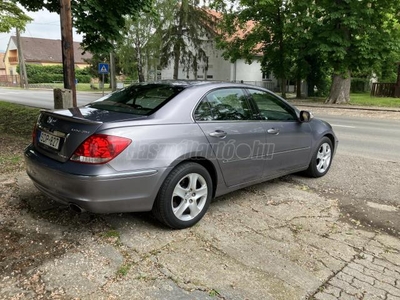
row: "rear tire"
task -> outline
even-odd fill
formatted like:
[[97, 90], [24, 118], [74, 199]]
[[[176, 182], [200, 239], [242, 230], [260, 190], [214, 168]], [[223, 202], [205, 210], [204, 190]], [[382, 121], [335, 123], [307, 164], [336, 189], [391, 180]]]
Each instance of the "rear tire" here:
[[186, 162], [173, 169], [164, 182], [161, 187], [153, 207], [153, 213], [158, 220], [171, 228], [182, 229], [190, 227], [197, 223], [205, 214], [209, 206], [212, 195], [212, 180], [210, 175], [204, 167], [196, 163]]
[[331, 140], [327, 137], [323, 137], [319, 143], [317, 148], [315, 152], [312, 157], [309, 167], [306, 171], [306, 175], [316, 178], [324, 176], [329, 170], [332, 162], [333, 154], [333, 149]]

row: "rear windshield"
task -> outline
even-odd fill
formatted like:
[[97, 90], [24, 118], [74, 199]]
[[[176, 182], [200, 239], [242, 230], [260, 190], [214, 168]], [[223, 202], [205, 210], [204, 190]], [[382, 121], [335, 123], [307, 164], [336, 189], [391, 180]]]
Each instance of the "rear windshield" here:
[[181, 92], [185, 88], [178, 86], [173, 86], [165, 84], [147, 84], [143, 85], [133, 85], [103, 97], [98, 100], [87, 105], [88, 106], [94, 108], [118, 112], [129, 113], [137, 115], [149, 115], [153, 113], [174, 97]]

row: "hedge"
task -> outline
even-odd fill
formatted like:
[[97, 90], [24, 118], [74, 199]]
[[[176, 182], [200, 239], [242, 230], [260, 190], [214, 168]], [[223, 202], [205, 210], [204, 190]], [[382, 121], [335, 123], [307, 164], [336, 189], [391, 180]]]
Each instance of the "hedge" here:
[[370, 87], [369, 86], [370, 81], [369, 79], [361, 78], [352, 78], [351, 81], [351, 93], [363, 93], [369, 91]]
[[[59, 65], [44, 66], [40, 65], [27, 64], [26, 66], [28, 79], [28, 82], [33, 84], [38, 83], [50, 83], [60, 81], [58, 82], [63, 82], [63, 66]], [[79, 83], [90, 83], [91, 77], [89, 73], [87, 68], [83, 69], [75, 69], [75, 76]], [[19, 67], [17, 67], [17, 71], [19, 74]]]

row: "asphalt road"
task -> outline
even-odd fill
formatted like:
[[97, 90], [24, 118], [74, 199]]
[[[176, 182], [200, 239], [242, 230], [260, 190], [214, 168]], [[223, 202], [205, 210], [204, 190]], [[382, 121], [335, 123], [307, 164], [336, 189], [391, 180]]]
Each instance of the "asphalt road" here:
[[390, 120], [366, 118], [343, 116], [332, 116], [328, 114], [316, 114], [316, 117], [326, 120], [333, 126], [334, 130], [338, 137], [339, 141], [339, 149], [341, 154], [387, 161], [400, 162], [400, 120]]
[[[400, 120], [391, 120], [364, 118], [349, 116], [333, 116], [328, 113], [315, 113], [316, 117], [322, 118], [332, 124], [340, 142], [339, 150], [341, 154], [387, 161], [400, 162]], [[49, 109], [53, 108], [53, 90], [17, 90], [4, 88], [0, 88], [0, 100], [36, 107], [45, 108]], [[83, 105], [101, 97], [101, 93], [79, 92], [77, 96], [78, 105]]]
[[[20, 90], [5, 88], [0, 88], [0, 99], [6, 101], [29, 106], [50, 109], [54, 108], [53, 90]], [[95, 100], [101, 97], [103, 95], [100, 93], [86, 92], [78, 92], [77, 99], [78, 105], [83, 105]]]

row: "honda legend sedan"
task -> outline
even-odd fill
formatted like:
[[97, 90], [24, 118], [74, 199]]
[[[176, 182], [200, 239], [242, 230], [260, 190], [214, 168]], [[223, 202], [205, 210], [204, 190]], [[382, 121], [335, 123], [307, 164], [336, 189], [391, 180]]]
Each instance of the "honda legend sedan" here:
[[331, 126], [324, 121], [314, 118], [310, 112], [299, 110], [268, 90], [254, 86], [234, 83], [188, 82], [173, 81], [132, 85], [82, 107], [51, 111], [43, 110], [39, 116], [33, 132], [33, 141], [25, 151], [27, 173], [38, 189], [55, 200], [68, 205], [75, 211], [101, 213], [152, 211], [158, 220], [172, 228], [187, 228], [198, 222], [206, 213], [212, 198], [261, 182], [299, 171], [313, 177], [323, 177], [329, 170], [338, 142]]

